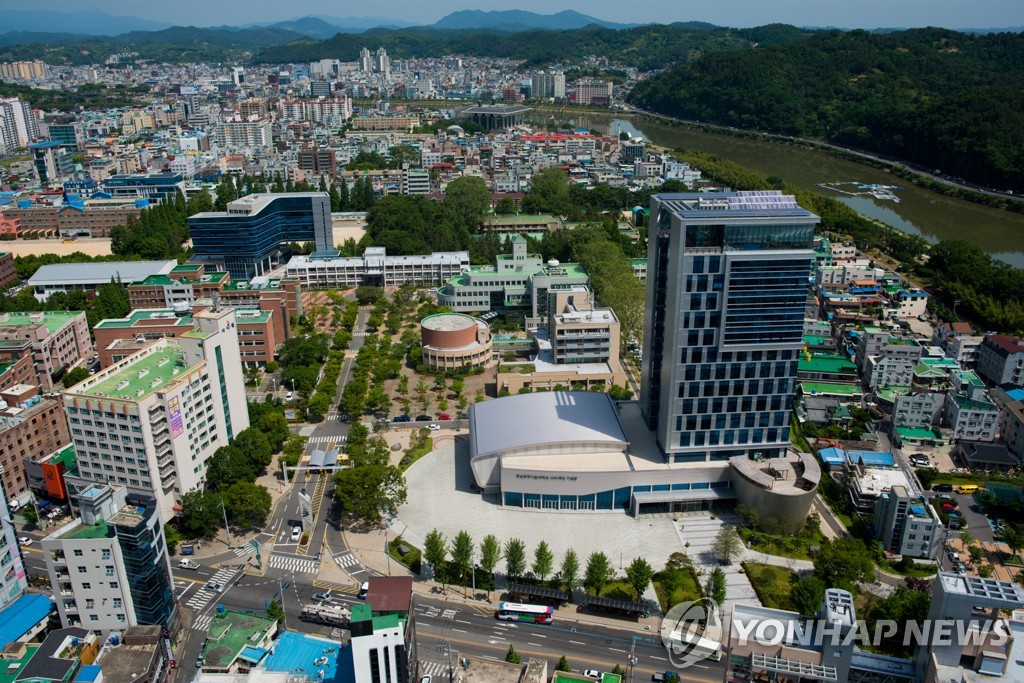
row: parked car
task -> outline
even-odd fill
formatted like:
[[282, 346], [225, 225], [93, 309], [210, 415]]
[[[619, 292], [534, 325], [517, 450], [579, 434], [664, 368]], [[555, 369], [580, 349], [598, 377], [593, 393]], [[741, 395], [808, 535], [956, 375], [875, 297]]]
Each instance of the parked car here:
[[433, 419], [431, 416], [427, 415], [420, 415], [415, 418], [415, 421], [420, 422], [428, 422], [432, 420]]
[[952, 510], [947, 511], [947, 516], [951, 517], [952, 518], [958, 518], [962, 517], [962, 513], [956, 509], [952, 509]]
[[441, 429], [440, 425], [436, 424], [437, 423], [433, 423], [427, 426], [430, 431], [437, 431]]
[[200, 563], [190, 559], [182, 559], [178, 562], [177, 567], [180, 569], [197, 570], [201, 567]]
[[588, 678], [601, 679], [602, 675], [598, 670], [587, 669], [583, 673], [583, 675]]
[[287, 402], [292, 400], [294, 396], [294, 392], [292, 391], [288, 391], [285, 397], [285, 401]]
[[947, 513], [947, 514], [953, 511], [955, 511], [955, 507], [951, 503], [945, 502], [947, 503], [943, 503], [941, 507], [943, 511]]
[[291, 533], [290, 540], [293, 542], [298, 542], [301, 536], [302, 532], [302, 528], [299, 526], [294, 526]]
[[400, 423], [407, 423], [411, 421], [411, 416], [407, 414], [401, 414], [403, 415], [396, 416], [393, 420], [393, 422]]
[[450, 414], [444, 413], [439, 413], [438, 415], [438, 419], [441, 420], [452, 420], [452, 416]]
[[932, 487], [932, 490], [936, 492], [949, 493], [953, 493], [953, 486], [950, 484], [940, 484]]

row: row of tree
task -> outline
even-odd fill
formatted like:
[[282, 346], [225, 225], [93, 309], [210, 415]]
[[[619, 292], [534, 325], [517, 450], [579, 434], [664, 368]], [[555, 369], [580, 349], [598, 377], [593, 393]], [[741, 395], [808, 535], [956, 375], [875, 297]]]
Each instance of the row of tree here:
[[[555, 568], [555, 555], [546, 541], [540, 541], [534, 549], [532, 561], [528, 561], [526, 543], [517, 537], [507, 540], [503, 545], [495, 535], [487, 535], [481, 542], [478, 550], [469, 532], [461, 531], [449, 541], [437, 528], [428, 533], [424, 541], [423, 557], [434, 570], [436, 579], [443, 583], [452, 582], [465, 585], [477, 564], [482, 571], [492, 577], [500, 561], [504, 561], [506, 574], [510, 581], [534, 580], [542, 584], [549, 583], [571, 594], [580, 585], [598, 596], [615, 577], [615, 569], [607, 555], [602, 552], [590, 553], [581, 577], [581, 564], [574, 549], [566, 550], [559, 567]], [[626, 581], [635, 592], [637, 599], [641, 597], [655, 574], [646, 559], [638, 557], [625, 570]]]

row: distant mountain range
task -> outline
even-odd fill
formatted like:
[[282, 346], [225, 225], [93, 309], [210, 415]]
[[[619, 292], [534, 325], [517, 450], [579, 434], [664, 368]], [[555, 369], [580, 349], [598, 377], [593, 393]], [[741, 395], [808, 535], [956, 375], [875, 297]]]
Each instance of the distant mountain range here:
[[2, 15], [2, 27], [5, 32], [18, 32], [63, 33], [79, 35], [116, 35], [133, 31], [151, 31], [169, 28], [173, 24], [142, 19], [134, 16], [116, 16], [100, 11], [86, 11], [62, 12], [43, 10], [3, 10]]
[[548, 15], [519, 10], [488, 11], [478, 10], [464, 10], [451, 13], [433, 24], [434, 28], [459, 30], [476, 29], [498, 30], [512, 32], [540, 29], [549, 30], [571, 30], [593, 25], [613, 29], [630, 28], [638, 24], [624, 24], [609, 22], [571, 10], [567, 10]]

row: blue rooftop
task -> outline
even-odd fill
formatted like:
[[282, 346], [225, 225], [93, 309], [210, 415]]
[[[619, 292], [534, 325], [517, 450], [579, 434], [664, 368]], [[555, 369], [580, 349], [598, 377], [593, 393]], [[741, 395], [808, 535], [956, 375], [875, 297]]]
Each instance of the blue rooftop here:
[[[345, 648], [339, 642], [290, 631], [284, 631], [271, 649], [271, 654], [263, 661], [263, 666], [267, 671], [284, 672], [295, 675], [304, 675], [309, 681], [322, 681], [326, 683], [353, 683], [354, 677], [351, 648]], [[317, 673], [324, 670], [324, 677], [320, 678]], [[326, 657], [326, 663], [316, 663]]]
[[80, 668], [78, 675], [75, 678], [76, 683], [91, 683], [95, 681], [99, 678], [102, 671], [102, 667], [97, 665], [85, 665]]
[[1006, 393], [1009, 398], [1014, 401], [1024, 401], [1024, 389], [1018, 388], [1007, 391]]
[[891, 467], [895, 466], [895, 460], [893, 455], [889, 452], [857, 451], [849, 451], [848, 456], [849, 460], [853, 465], [860, 461], [866, 466], [887, 467]]
[[0, 613], [0, 643], [4, 644], [17, 641], [33, 627], [48, 616], [54, 605], [53, 601], [47, 596], [38, 594], [24, 594]]
[[846, 454], [844, 450], [833, 447], [828, 447], [818, 451], [818, 456], [825, 464], [838, 466], [843, 464], [846, 458]]

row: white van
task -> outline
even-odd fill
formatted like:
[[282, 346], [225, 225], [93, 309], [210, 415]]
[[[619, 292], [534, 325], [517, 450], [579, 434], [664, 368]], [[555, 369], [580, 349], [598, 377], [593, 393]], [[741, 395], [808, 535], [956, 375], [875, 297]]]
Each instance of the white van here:
[[179, 569], [195, 570], [199, 569], [201, 565], [197, 562], [190, 559], [184, 558], [179, 561], [177, 565]]
[[359, 593], [357, 597], [362, 600], [366, 599], [369, 587], [369, 582], [365, 582], [361, 584]]

